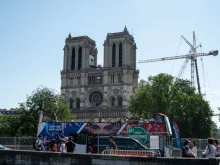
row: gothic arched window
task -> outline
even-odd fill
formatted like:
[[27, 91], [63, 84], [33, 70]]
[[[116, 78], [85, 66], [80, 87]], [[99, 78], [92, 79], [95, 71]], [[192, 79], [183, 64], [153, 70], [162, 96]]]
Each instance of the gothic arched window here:
[[78, 51], [78, 70], [80, 70], [82, 66], [82, 48], [80, 47]]
[[71, 70], [75, 70], [75, 48], [73, 47], [72, 51], [71, 64]]
[[115, 106], [115, 97], [113, 95], [111, 99], [112, 103], [112, 107]]
[[116, 48], [115, 44], [113, 44], [112, 49], [112, 67], [115, 67], [116, 57]]
[[121, 83], [122, 82], [122, 78], [120, 72], [118, 75], [118, 83]]
[[122, 106], [122, 97], [120, 95], [118, 98], [118, 106]]
[[70, 106], [69, 106], [71, 110], [73, 107], [73, 99], [71, 97], [70, 102]]
[[88, 83], [89, 85], [92, 84], [92, 75], [89, 74], [88, 77]]
[[111, 83], [114, 83], [114, 75], [116, 74], [112, 73], [111, 76]]
[[122, 53], [123, 55], [122, 43], [120, 43], [119, 46], [119, 67], [122, 67]]
[[81, 99], [77, 98], [76, 103], [76, 108], [79, 109], [80, 109], [80, 100]]

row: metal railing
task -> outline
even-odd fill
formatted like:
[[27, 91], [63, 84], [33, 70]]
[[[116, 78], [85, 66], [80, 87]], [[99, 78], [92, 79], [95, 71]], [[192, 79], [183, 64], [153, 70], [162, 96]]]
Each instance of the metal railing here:
[[[202, 139], [188, 138], [181, 138], [182, 145], [183, 144], [185, 139], [192, 140], [196, 142], [196, 145], [198, 150], [205, 150], [205, 148], [207, 145], [208, 144], [207, 139]], [[175, 140], [177, 139], [173, 138], [172, 141], [172, 147], [176, 147], [176, 141]], [[220, 141], [220, 139], [216, 139], [219, 141]]]
[[36, 141], [37, 138], [35, 137], [0, 137], [0, 144], [4, 145], [4, 146], [12, 149], [23, 150], [33, 150], [33, 142]]
[[[197, 152], [197, 157], [202, 158], [202, 156], [203, 158], [202, 153], [205, 149], [207, 145], [208, 144], [207, 139], [202, 139], [188, 138], [181, 138], [181, 143], [183, 144], [185, 139], [192, 140], [196, 142]], [[172, 149], [173, 147], [176, 151], [177, 150], [176, 147], [176, 142], [175, 140], [177, 139], [173, 138], [172, 141]], [[220, 141], [220, 139], [216, 139], [219, 141]]]
[[150, 157], [154, 157], [154, 153], [153, 151], [137, 150], [105, 150], [101, 153], [107, 155], [112, 155], [127, 156], [141, 156]]
[[[33, 142], [38, 138], [34, 137], [0, 137], [0, 144], [4, 145], [4, 146], [12, 149], [21, 150], [33, 150]], [[137, 155], [141, 156], [141, 155], [145, 154], [145, 157], [148, 152], [150, 157], [151, 153], [153, 152], [149, 151], [135, 151], [129, 150], [131, 151], [119, 150], [114, 151], [110, 150], [105, 150], [104, 149], [103, 154], [107, 154], [124, 155]], [[185, 139], [194, 140], [196, 143], [197, 148], [198, 152], [198, 157], [202, 157], [201, 156], [202, 151], [204, 151], [206, 146], [207, 146], [207, 139], [202, 139], [186, 138], [182, 138], [181, 141], [183, 145], [183, 143]], [[171, 141], [171, 146], [170, 146], [173, 150], [172, 155], [177, 157], [181, 156], [181, 149], [177, 149], [176, 146], [175, 142], [175, 138], [174, 137]], [[161, 145], [165, 145], [166, 142], [163, 142], [165, 143]], [[178, 150], [178, 155], [177, 153]], [[220, 140], [219, 138], [218, 140]]]
[[77, 118], [81, 119], [84, 118], [127, 118], [127, 117], [129, 114], [128, 110], [123, 108], [119, 108], [115, 109], [114, 108], [110, 109], [86, 109], [82, 111], [78, 110], [79, 111], [74, 111], [75, 115], [76, 113]]

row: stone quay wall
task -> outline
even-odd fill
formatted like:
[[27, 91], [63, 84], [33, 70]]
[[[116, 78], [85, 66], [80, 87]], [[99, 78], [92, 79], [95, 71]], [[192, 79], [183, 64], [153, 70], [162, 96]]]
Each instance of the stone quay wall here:
[[220, 159], [212, 158], [214, 159], [204, 159], [182, 158], [155, 158], [145, 157], [117, 156], [102, 155], [92, 154], [83, 154], [61, 153], [45, 152], [14, 150], [0, 150], [0, 165], [220, 165]]

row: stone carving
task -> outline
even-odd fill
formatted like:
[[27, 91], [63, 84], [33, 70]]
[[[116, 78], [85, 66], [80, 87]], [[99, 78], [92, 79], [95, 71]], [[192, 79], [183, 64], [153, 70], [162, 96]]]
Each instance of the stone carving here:
[[128, 32], [126, 25], [123, 31], [124, 32]]
[[69, 39], [71, 39], [72, 38], [71, 33], [69, 33], [68, 38]]
[[72, 91], [72, 98], [76, 98], [77, 94], [77, 92], [76, 91]]
[[108, 102], [108, 99], [105, 97], [103, 101], [104, 102]]
[[82, 44], [87, 45], [89, 44], [88, 38], [87, 40], [86, 38]]
[[73, 47], [77, 48], [78, 44], [74, 43], [76, 44], [73, 44], [72, 48]]
[[105, 40], [103, 46], [106, 46], [110, 44], [108, 40]]
[[121, 42], [124, 44], [128, 43], [126, 39]]
[[69, 96], [70, 92], [69, 90], [68, 90], [66, 90], [65, 95], [66, 100]]
[[118, 89], [114, 89], [113, 92], [113, 93], [115, 96], [119, 95], [119, 91], [120, 92]]
[[78, 42], [77, 49], [78, 49], [83, 46], [83, 44], [85, 43], [81, 42], [79, 44]]
[[63, 49], [66, 50], [64, 49], [69, 50], [69, 46], [66, 44]]

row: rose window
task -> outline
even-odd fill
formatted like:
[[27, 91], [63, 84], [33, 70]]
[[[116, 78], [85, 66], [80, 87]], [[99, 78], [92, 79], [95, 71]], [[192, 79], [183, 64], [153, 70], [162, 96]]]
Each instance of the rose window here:
[[89, 97], [89, 101], [92, 106], [98, 106], [102, 103], [103, 99], [103, 97], [102, 93], [95, 91], [97, 92], [92, 92]]

